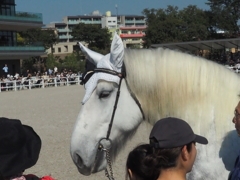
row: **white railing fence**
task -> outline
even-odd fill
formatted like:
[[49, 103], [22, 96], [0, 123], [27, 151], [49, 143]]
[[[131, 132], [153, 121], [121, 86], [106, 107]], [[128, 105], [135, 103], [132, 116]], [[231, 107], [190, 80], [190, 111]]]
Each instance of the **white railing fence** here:
[[63, 77], [57, 78], [59, 77], [49, 78], [29, 79], [15, 80], [11, 81], [3, 82], [0, 81], [0, 92], [5, 91], [13, 91], [29, 89], [30, 90], [34, 88], [41, 88], [54, 87], [63, 86], [67, 86], [71, 85], [76, 84], [80, 85], [80, 76], [76, 76], [72, 78], [70, 77]]

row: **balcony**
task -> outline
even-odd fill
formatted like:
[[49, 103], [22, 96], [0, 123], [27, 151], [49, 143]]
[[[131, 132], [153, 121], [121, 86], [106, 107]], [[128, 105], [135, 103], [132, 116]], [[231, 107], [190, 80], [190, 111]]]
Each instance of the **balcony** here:
[[35, 56], [40, 56], [46, 54], [45, 52], [45, 48], [42, 46], [0, 46], [0, 59], [23, 59]]
[[0, 52], [3, 51], [45, 51], [44, 47], [40, 46], [38, 47], [34, 46], [36, 47], [24, 46], [0, 46]]
[[4, 15], [0, 15], [0, 19], [3, 20], [5, 19], [6, 20], [23, 21], [38, 22], [42, 22], [42, 14], [40, 13], [35, 13], [23, 12], [19, 12], [17, 10], [15, 15], [8, 16]]
[[68, 39], [68, 36], [64, 35], [60, 36], [59, 35], [59, 39]]
[[9, 16], [5, 15], [0, 15], [0, 29], [2, 30], [6, 30], [21, 31], [26, 30], [30, 28], [40, 28], [43, 26], [42, 19], [42, 14], [40, 13], [19, 12], [18, 12], [15, 13], [17, 14]]
[[68, 21], [68, 24], [71, 24], [69, 25], [74, 24], [79, 24], [81, 22], [79, 21]]
[[120, 37], [123, 38], [138, 38], [143, 37], [146, 35], [144, 34], [120, 34]]
[[72, 32], [72, 30], [68, 29], [57, 29], [58, 32]]
[[125, 20], [125, 23], [135, 23], [135, 21], [133, 20]]
[[135, 23], [140, 23], [145, 24], [147, 22], [144, 20], [135, 20]]

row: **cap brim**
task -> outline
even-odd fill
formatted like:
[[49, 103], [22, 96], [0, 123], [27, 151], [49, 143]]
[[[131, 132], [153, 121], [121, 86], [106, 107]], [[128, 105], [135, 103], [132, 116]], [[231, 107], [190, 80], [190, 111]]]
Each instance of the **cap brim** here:
[[195, 134], [196, 137], [195, 137], [194, 141], [201, 144], [208, 144], [208, 141], [205, 137], [201, 136]]

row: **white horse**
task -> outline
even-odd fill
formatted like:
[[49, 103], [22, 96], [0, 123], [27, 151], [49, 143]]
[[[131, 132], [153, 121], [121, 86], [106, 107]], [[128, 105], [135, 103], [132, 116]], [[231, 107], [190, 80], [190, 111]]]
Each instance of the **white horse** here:
[[[151, 125], [161, 118], [168, 117], [177, 117], [186, 120], [191, 126], [196, 133], [207, 137], [209, 144], [205, 146], [197, 145], [198, 153], [195, 164], [190, 176], [196, 180], [205, 179], [227, 179], [230, 170], [233, 168], [234, 162], [240, 148], [240, 142], [232, 122], [234, 109], [239, 101], [240, 79], [238, 75], [225, 68], [225, 67], [199, 57], [167, 49], [150, 49], [134, 50], [124, 49], [121, 39], [115, 34], [112, 44], [110, 54], [104, 56], [88, 49], [80, 44], [81, 49], [87, 55], [89, 60], [96, 65], [97, 68], [102, 68], [112, 70], [121, 73], [123, 61], [126, 69], [126, 77], [122, 80], [120, 95], [110, 135], [112, 143], [111, 152], [112, 160], [115, 157], [143, 120], [148, 121]], [[85, 85], [86, 89], [86, 93], [83, 100], [83, 105], [76, 122], [72, 136], [71, 143], [71, 156], [80, 173], [86, 175], [100, 171], [106, 168], [105, 152], [98, 152], [98, 147], [100, 139], [105, 138], [107, 133], [112, 113], [121, 76], [107, 74], [103, 72], [95, 72], [94, 74]], [[139, 103], [139, 106], [136, 102], [136, 98]]]

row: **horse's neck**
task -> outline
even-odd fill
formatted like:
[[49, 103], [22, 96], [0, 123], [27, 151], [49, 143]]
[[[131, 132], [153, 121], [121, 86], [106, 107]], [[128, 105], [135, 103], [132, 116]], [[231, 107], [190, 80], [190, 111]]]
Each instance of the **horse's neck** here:
[[152, 124], [158, 119], [169, 116], [174, 116], [185, 119], [196, 117], [197, 122], [201, 118], [208, 119], [209, 122], [219, 117], [217, 113], [221, 115], [221, 119], [231, 116], [234, 109], [238, 101], [238, 95], [240, 88], [240, 80], [238, 76], [228, 70], [224, 67], [200, 58], [173, 51], [165, 50], [157, 50], [155, 51], [142, 51], [130, 52], [130, 55], [127, 55], [128, 60], [126, 61], [127, 73], [127, 79], [131, 90], [136, 96], [140, 102], [147, 120]]

